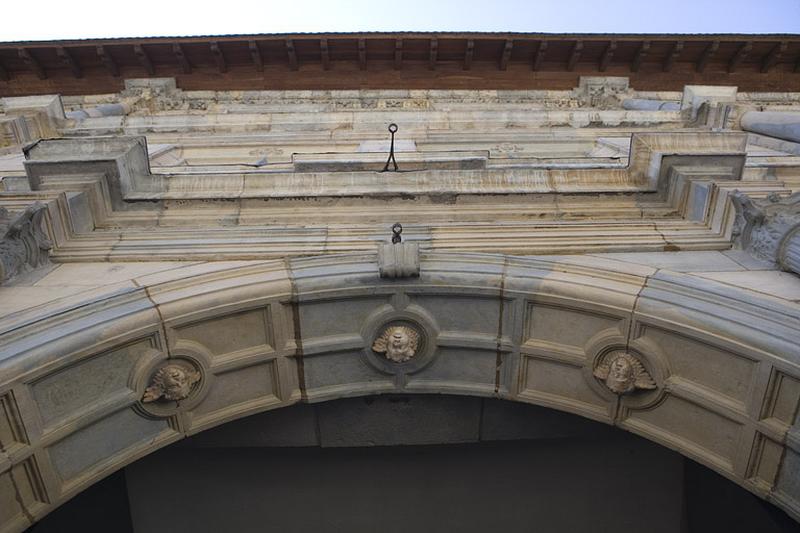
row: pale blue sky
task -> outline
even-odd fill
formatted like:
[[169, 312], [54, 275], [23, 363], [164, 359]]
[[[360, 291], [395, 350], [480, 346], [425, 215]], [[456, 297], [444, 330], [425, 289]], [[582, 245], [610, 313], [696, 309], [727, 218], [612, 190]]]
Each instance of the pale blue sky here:
[[172, 0], [42, 0], [36, 1], [4, 0], [0, 13], [0, 41], [109, 37], [295, 32], [404, 31], [478, 31], [624, 33], [800, 33], [800, 0], [527, 0], [327, 0], [198, 0], [180, 2]]

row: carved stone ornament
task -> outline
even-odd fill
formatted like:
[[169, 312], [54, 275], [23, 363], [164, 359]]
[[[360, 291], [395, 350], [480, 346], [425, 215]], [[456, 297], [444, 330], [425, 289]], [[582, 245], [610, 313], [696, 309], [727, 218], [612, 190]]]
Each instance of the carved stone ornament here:
[[400, 363], [408, 361], [414, 357], [417, 353], [420, 335], [415, 329], [409, 326], [391, 325], [384, 328], [381, 334], [377, 337], [372, 346], [373, 351], [384, 354], [387, 359], [394, 362]]
[[188, 364], [174, 363], [167, 363], [156, 371], [152, 376], [142, 398], [142, 403], [148, 403], [162, 401], [180, 401], [189, 397], [202, 377], [199, 371]]
[[733, 233], [736, 244], [756, 258], [761, 260], [779, 264], [789, 270], [795, 270], [784, 263], [789, 246], [789, 240], [797, 234], [800, 227], [800, 192], [782, 199], [777, 193], [772, 193], [764, 200], [753, 199], [738, 191], [734, 191], [731, 197], [737, 213]]
[[623, 99], [629, 92], [629, 80], [625, 77], [586, 77], [582, 76], [579, 81], [579, 86], [577, 90], [577, 95], [583, 105], [601, 109], [617, 109], [621, 107], [621, 103]]
[[618, 395], [630, 393], [640, 389], [651, 390], [657, 388], [656, 382], [636, 357], [626, 352], [613, 352], [601, 360], [593, 371], [593, 375], [603, 383], [609, 390]]
[[37, 202], [27, 207], [23, 212], [13, 215], [7, 209], [0, 207], [0, 284], [25, 271], [34, 269], [47, 263], [49, 259], [49, 254], [52, 244], [41, 228], [42, 221], [46, 208], [44, 204]]

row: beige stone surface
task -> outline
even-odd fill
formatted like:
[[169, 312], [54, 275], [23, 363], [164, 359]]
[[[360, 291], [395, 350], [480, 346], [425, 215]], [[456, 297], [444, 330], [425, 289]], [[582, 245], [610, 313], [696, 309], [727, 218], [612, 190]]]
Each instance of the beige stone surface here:
[[[175, 441], [241, 417], [291, 404], [384, 393], [456, 394], [501, 398], [567, 411], [636, 433], [702, 463], [800, 519], [800, 435], [795, 418], [800, 400], [800, 278], [733, 248], [739, 231], [731, 199], [734, 190], [758, 200], [797, 192], [800, 163], [792, 148], [731, 129], [732, 119], [713, 131], [684, 112], [623, 110], [619, 98], [675, 100], [681, 94], [635, 91], [622, 79], [601, 78], [570, 91], [181, 91], [173, 80], [129, 80], [123, 93], [64, 98], [68, 112], [112, 103], [127, 114], [67, 120], [46, 111], [52, 97], [24, 123], [59, 135], [30, 149], [23, 177], [15, 148], [3, 147], [1, 206], [17, 212], [38, 201], [46, 207], [41, 228], [53, 242], [52, 265], [16, 276], [0, 288], [0, 504], [0, 530], [20, 531], [105, 475]], [[709, 99], [738, 117], [745, 108], [800, 105], [800, 95], [737, 94], [734, 88], [685, 90], [687, 110]], [[401, 172], [377, 172], [389, 122], [398, 123]], [[386, 254], [396, 221], [403, 225], [403, 254]], [[0, 120], [18, 116], [0, 101]]]

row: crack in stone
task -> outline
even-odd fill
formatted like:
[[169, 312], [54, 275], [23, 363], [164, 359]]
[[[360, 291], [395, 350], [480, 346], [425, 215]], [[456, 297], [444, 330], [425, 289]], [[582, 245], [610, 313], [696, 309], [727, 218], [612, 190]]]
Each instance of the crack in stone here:
[[169, 345], [164, 318], [158, 305], [153, 299], [148, 287], [141, 285], [134, 279], [131, 279], [132, 283], [137, 287], [143, 289], [146, 296], [153, 306], [159, 318], [159, 323], [161, 331], [164, 337], [164, 349], [167, 354], [168, 358], [172, 357]]

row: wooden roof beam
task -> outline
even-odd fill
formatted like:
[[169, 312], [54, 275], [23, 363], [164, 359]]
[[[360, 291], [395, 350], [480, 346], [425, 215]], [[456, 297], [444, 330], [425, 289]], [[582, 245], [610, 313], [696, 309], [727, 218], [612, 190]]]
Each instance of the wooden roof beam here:
[[394, 63], [394, 70], [402, 70], [403, 52], [403, 39], [399, 38], [395, 40]]
[[601, 57], [599, 65], [599, 71], [604, 72], [608, 67], [618, 46], [616, 41], [610, 41], [606, 47]]
[[532, 71], [538, 71], [541, 67], [543, 62], [549, 45], [547, 41], [541, 41], [538, 46], [537, 51], [534, 55], [532, 66]]
[[296, 71], [299, 69], [298, 59], [294, 44], [292, 39], [287, 39], [285, 42], [285, 46], [288, 58], [289, 65], [291, 70]]
[[665, 60], [662, 67], [663, 72], [669, 72], [673, 69], [674, 64], [680, 56], [683, 50], [684, 46], [684, 41], [676, 41], [673, 46], [669, 54]]
[[227, 72], [228, 68], [226, 60], [224, 55], [217, 41], [210, 41], [210, 49], [213, 56], [217, 65], [219, 73], [223, 73]]
[[642, 62], [648, 53], [651, 45], [650, 41], [643, 41], [636, 53], [632, 62], [630, 69], [633, 72], [638, 72]]
[[430, 40], [429, 61], [429, 70], [435, 70], [436, 68], [438, 56], [438, 40], [435, 36]]
[[330, 70], [330, 62], [329, 45], [327, 39], [320, 39], [320, 52], [321, 62], [324, 70]]
[[148, 55], [144, 49], [142, 45], [137, 44], [133, 46], [134, 52], [139, 62], [149, 75], [154, 75], [155, 73], [153, 64]]
[[172, 49], [175, 56], [179, 64], [181, 65], [183, 73], [190, 74], [192, 70], [189, 62], [185, 55], [183, 49], [179, 43], [173, 43]]
[[581, 56], [585, 44], [581, 41], [576, 41], [572, 49], [567, 65], [567, 71], [573, 71]]
[[761, 66], [760, 72], [765, 73], [769, 72], [775, 64], [777, 64], [782, 56], [788, 48], [788, 41], [783, 41], [783, 42], [776, 44], [764, 59]]
[[47, 75], [44, 69], [41, 64], [27, 49], [23, 48], [19, 48], [18, 51], [19, 56], [25, 63], [37, 76], [41, 80], [47, 79]]
[[366, 59], [366, 42], [363, 38], [358, 40], [358, 48], [359, 66], [360, 70], [366, 70], [367, 66]]
[[696, 72], [702, 73], [705, 69], [708, 64], [718, 50], [721, 41], [715, 40], [710, 43], [706, 48], [699, 59], [696, 66]]
[[507, 39], [505, 42], [501, 56], [499, 62], [499, 69], [503, 71], [507, 70], [508, 63], [510, 59], [513, 47], [513, 40]]
[[752, 50], [753, 46], [753, 42], [746, 42], [741, 46], [730, 60], [728, 66], [727, 70], [729, 73], [733, 73], [741, 62], [749, 55]]
[[98, 56], [107, 69], [113, 77], [120, 77], [119, 69], [116, 63], [108, 50], [107, 51], [103, 45], [96, 45], [96, 52]]
[[470, 70], [473, 58], [474, 52], [474, 39], [469, 39], [466, 44], [464, 61], [463, 70]]
[[249, 52], [253, 63], [255, 67], [258, 71], [263, 72], [264, 68], [264, 64], [263, 60], [258, 44], [255, 40], [249, 40], [248, 43]]
[[56, 47], [56, 53], [62, 63], [70, 69], [72, 73], [75, 78], [82, 78], [83, 74], [82, 70], [74, 58], [71, 54], [66, 48], [62, 47]]

